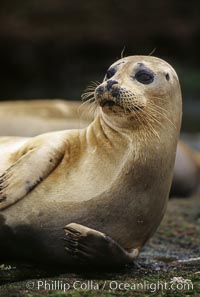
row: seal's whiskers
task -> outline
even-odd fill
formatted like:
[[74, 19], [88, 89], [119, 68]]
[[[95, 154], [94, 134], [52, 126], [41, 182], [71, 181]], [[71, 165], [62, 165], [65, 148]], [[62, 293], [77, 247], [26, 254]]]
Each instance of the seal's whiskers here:
[[151, 111], [154, 112], [158, 114], [162, 117], [163, 117], [175, 128], [176, 128], [175, 124], [171, 121], [167, 115], [167, 111], [163, 108], [157, 105], [152, 102], [151, 103], [151, 107], [149, 107], [153, 110]]

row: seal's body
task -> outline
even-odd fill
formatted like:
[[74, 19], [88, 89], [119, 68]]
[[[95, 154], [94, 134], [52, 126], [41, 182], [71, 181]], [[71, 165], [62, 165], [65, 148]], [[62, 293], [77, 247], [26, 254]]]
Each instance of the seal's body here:
[[[4, 245], [0, 255], [16, 253], [21, 256], [60, 263], [74, 265], [80, 261], [90, 262], [95, 265], [112, 264], [122, 264], [132, 261], [138, 254], [141, 248], [158, 226], [164, 214], [171, 184], [175, 155], [181, 120], [181, 95], [177, 76], [172, 67], [162, 60], [154, 57], [138, 56], [122, 58], [110, 67], [104, 80], [94, 91], [94, 98], [99, 108], [96, 118], [88, 127], [81, 130], [73, 130], [54, 132], [41, 135], [34, 138], [2, 138], [0, 143], [3, 153], [1, 159], [0, 168], [2, 175], [0, 179], [0, 204], [1, 210], [0, 219], [1, 225], [0, 238]], [[65, 225], [64, 249], [61, 239], [63, 235], [63, 229]]]

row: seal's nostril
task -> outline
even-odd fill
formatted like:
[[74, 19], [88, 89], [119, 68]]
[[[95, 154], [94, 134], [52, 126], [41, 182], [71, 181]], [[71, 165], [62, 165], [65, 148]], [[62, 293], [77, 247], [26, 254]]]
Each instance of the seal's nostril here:
[[113, 97], [118, 98], [119, 98], [120, 94], [120, 89], [117, 87], [113, 89], [111, 93]]
[[104, 90], [103, 86], [99, 86], [98, 88], [97, 86], [96, 93], [98, 94], [102, 94]]
[[109, 89], [113, 86], [111, 85], [118, 84], [118, 82], [114, 80], [108, 80], [107, 83], [107, 87], [106, 85], [107, 90], [111, 90]]

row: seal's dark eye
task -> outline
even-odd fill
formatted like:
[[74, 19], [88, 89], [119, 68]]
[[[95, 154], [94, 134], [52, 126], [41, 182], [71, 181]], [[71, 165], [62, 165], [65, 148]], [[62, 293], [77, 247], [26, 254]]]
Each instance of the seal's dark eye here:
[[168, 73], [166, 74], [166, 78], [169, 82], [170, 78], [170, 77]]
[[139, 82], [143, 84], [149, 84], [153, 82], [154, 78], [154, 77], [153, 73], [150, 72], [146, 70], [139, 70], [135, 75], [135, 79]]
[[107, 71], [105, 79], [109, 79], [116, 73], [116, 69], [114, 68], [109, 68], [111, 69], [107, 69], [109, 70]]

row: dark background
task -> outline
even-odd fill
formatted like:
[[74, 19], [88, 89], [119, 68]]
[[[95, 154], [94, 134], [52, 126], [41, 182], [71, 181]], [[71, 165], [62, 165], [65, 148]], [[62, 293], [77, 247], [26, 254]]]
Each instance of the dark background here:
[[147, 55], [156, 48], [154, 55], [167, 60], [176, 69], [179, 76], [182, 88], [184, 101], [184, 118], [183, 129], [187, 131], [199, 131], [200, 123], [200, 67], [200, 0], [141, 1], [93, 0], [86, 1], [76, 0], [71, 1], [65, 0], [0, 0], [0, 100], [40, 98], [65, 98], [73, 100], [80, 99], [81, 94], [91, 81], [102, 80], [108, 66], [121, 56], [121, 52], [125, 46], [125, 55], [143, 54]]

